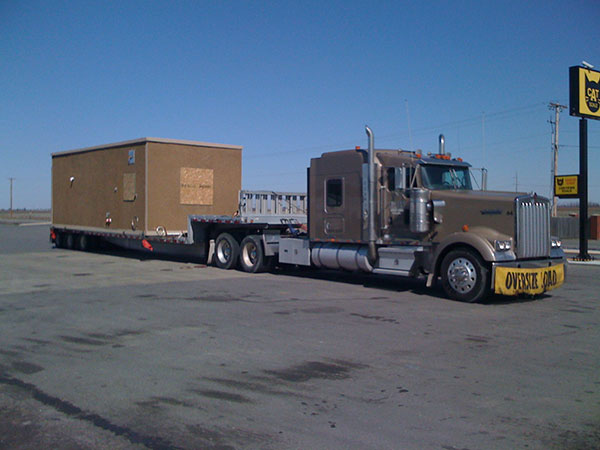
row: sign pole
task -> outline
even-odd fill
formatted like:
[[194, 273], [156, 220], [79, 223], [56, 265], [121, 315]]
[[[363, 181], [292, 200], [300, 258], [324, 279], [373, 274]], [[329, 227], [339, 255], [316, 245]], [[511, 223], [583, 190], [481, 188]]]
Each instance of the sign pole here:
[[573, 66], [569, 68], [569, 79], [570, 115], [580, 117], [579, 131], [580, 147], [580, 154], [579, 159], [580, 171], [578, 185], [580, 207], [579, 212], [580, 219], [579, 234], [580, 248], [577, 260], [592, 260], [588, 252], [588, 237], [589, 233], [588, 210], [588, 142], [587, 123], [586, 118], [600, 120], [600, 72], [592, 70], [593, 66], [582, 62], [585, 67]]
[[587, 139], [588, 135], [587, 130], [587, 120], [581, 117], [579, 127], [580, 149], [579, 166], [580, 164], [579, 191], [579, 197], [580, 209], [579, 214], [580, 218], [579, 235], [579, 242], [580, 250], [577, 258], [580, 260], [587, 260], [591, 259], [588, 250], [588, 236], [589, 232], [588, 211], [588, 163], [587, 158], [588, 146]]

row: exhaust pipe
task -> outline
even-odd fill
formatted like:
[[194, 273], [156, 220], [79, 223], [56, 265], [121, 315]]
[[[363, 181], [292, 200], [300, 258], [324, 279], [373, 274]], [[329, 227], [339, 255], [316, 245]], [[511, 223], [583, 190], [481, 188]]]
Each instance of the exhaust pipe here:
[[443, 134], [440, 134], [439, 137], [439, 153], [440, 155], [444, 155], [445, 153], [445, 138]]
[[376, 247], [375, 218], [376, 192], [375, 158], [374, 143], [374, 136], [372, 130], [367, 126], [365, 126], [366, 133], [368, 137], [368, 164], [369, 178], [368, 201], [368, 260], [371, 265], [375, 264], [377, 257]]

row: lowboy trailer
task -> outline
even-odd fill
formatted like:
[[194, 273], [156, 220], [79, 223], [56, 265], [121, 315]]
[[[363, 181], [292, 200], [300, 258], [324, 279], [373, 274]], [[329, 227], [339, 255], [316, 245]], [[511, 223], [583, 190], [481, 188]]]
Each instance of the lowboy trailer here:
[[203, 258], [223, 269], [240, 268], [247, 272], [261, 272], [279, 264], [424, 278], [430, 287], [438, 279], [449, 298], [469, 302], [480, 301], [493, 292], [504, 295], [539, 294], [560, 286], [566, 276], [566, 260], [559, 240], [550, 235], [550, 200], [535, 194], [479, 191], [472, 188], [469, 164], [446, 153], [442, 135], [438, 154], [425, 155], [411, 151], [375, 149], [373, 132], [367, 126], [368, 148], [330, 152], [312, 159], [308, 172], [308, 193], [278, 193], [267, 191], [239, 191], [237, 212], [230, 215], [193, 214], [187, 215], [187, 229], [172, 235], [159, 226], [153, 233], [139, 231], [52, 224], [51, 238], [57, 247], [89, 249], [103, 240], [125, 248]]

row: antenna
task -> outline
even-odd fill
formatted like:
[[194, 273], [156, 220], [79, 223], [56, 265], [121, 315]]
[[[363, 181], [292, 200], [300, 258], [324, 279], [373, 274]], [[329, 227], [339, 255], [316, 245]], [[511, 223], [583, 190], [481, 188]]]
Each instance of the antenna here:
[[483, 152], [482, 159], [485, 166], [486, 151], [485, 132], [485, 112], [482, 112], [482, 144]]
[[413, 149], [413, 145], [411, 131], [410, 121], [409, 108], [408, 101], [409, 100], [405, 99], [406, 110], [407, 114], [407, 122], [408, 126], [409, 142], [410, 147], [409, 150], [412, 151]]

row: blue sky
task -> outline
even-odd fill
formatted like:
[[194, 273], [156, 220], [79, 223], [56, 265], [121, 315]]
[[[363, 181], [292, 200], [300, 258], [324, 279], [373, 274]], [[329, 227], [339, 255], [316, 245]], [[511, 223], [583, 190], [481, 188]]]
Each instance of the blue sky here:
[[[0, 0], [0, 209], [9, 207], [9, 177], [14, 177], [14, 208], [50, 208], [50, 153], [148, 136], [243, 145], [243, 188], [305, 191], [305, 170], [311, 158], [327, 151], [366, 145], [365, 123], [374, 130], [376, 147], [414, 149], [436, 152], [439, 133], [446, 134], [447, 151], [489, 171], [489, 189], [534, 191], [547, 196], [550, 192], [551, 134], [549, 102], [556, 101], [568, 106], [568, 68], [585, 60], [600, 67], [598, 20], [600, 13], [599, 1], [431, 1], [427, 2], [369, 1], [36, 1]], [[578, 119], [562, 112], [560, 126], [559, 174], [578, 173]], [[590, 200], [600, 202], [600, 121], [589, 121]]]

